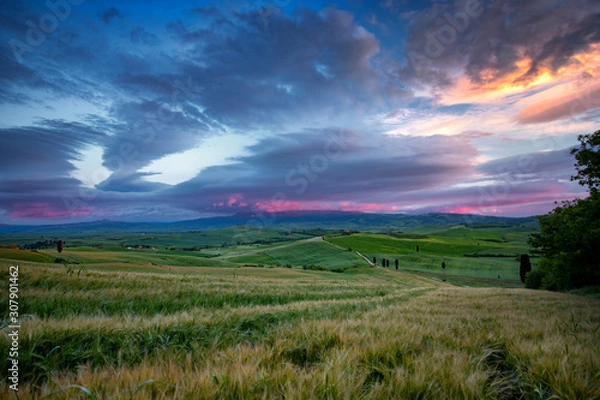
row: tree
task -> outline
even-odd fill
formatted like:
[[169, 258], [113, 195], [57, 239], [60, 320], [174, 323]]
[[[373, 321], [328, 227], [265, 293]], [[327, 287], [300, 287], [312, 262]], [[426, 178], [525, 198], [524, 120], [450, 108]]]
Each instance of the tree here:
[[523, 283], [525, 283], [525, 278], [526, 274], [530, 272], [532, 268], [531, 269], [531, 264], [530, 260], [529, 255], [523, 253], [520, 257], [520, 278]]
[[61, 253], [63, 249], [63, 244], [62, 240], [58, 240], [57, 245], [57, 249], [58, 253]]
[[540, 232], [530, 236], [529, 242], [541, 255], [539, 266], [540, 273], [543, 277], [541, 281], [541, 288], [553, 290], [562, 290], [577, 287], [600, 284], [600, 253], [596, 250], [600, 239], [600, 195], [596, 194], [585, 199], [579, 199], [564, 202], [546, 215], [538, 217], [540, 225]]
[[600, 185], [600, 131], [597, 131], [592, 134], [583, 135], [579, 135], [578, 139], [580, 143], [580, 147], [571, 150], [571, 154], [574, 155], [577, 161], [575, 165], [577, 171], [577, 175], [571, 177], [571, 181], [576, 181], [583, 186], [587, 186], [591, 194], [596, 194]]
[[445, 261], [444, 263], [443, 261], [441, 265], [442, 269], [445, 269], [446, 267]]
[[571, 151], [576, 160], [577, 175], [570, 179], [578, 181], [580, 185], [588, 187], [590, 194], [587, 198], [564, 202], [549, 213], [539, 217], [540, 232], [530, 235], [529, 243], [541, 256], [535, 279], [525, 279], [529, 286], [537, 284], [546, 289], [557, 290], [600, 284], [600, 253], [596, 250], [600, 240], [600, 178], [600, 131], [596, 131], [592, 135], [579, 135], [580, 147]]

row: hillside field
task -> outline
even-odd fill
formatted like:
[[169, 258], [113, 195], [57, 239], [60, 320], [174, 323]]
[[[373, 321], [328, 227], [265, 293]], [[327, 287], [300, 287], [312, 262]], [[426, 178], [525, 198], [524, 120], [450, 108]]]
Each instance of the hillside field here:
[[[80, 239], [59, 254], [53, 247], [36, 251], [0, 248], [0, 297], [8, 299], [9, 265], [19, 265], [19, 310], [22, 325], [19, 342], [20, 398], [155, 399], [201, 398], [206, 399], [370, 399], [423, 398], [600, 399], [600, 300], [570, 294], [525, 290], [519, 280], [516, 255], [527, 252], [527, 228], [462, 227], [425, 227], [408, 233], [306, 232], [260, 232], [256, 243], [226, 244], [227, 231], [156, 236], [136, 235], [115, 245], [110, 235]], [[1, 301], [0, 356], [7, 361], [9, 351], [8, 302]], [[12, 397], [3, 368], [0, 380], [0, 398]], [[391, 259], [390, 269], [379, 267], [381, 258]], [[375, 269], [363, 257], [378, 259]], [[399, 259], [399, 271], [394, 269], [394, 260]]]
[[[357, 233], [350, 235], [333, 235], [326, 237], [326, 240], [338, 246], [358, 251], [370, 259], [375, 257], [379, 266], [383, 258], [390, 260], [390, 268], [394, 268], [394, 262], [398, 258], [400, 269], [430, 272], [443, 277], [447, 275], [452, 276], [474, 277], [519, 282], [519, 263], [516, 256], [530, 252], [526, 242], [527, 235], [517, 231], [502, 232], [496, 229], [473, 229], [460, 226], [424, 234], [409, 234], [389, 235], [365, 233]], [[446, 269], [440, 268], [444, 261]], [[536, 261], [535, 257], [532, 261], [535, 267]]]
[[[24, 250], [0, 249], [0, 259], [46, 262], [70, 263], [76, 265], [93, 265], [97, 268], [124, 268], [130, 271], [135, 265], [151, 266], [197, 266], [230, 267], [248, 265], [302, 267], [312, 266], [335, 270], [370, 266], [357, 252], [371, 260], [375, 257], [379, 266], [382, 258], [391, 259], [390, 267], [394, 269], [394, 260], [399, 259], [399, 269], [407, 271], [417, 271], [451, 281], [456, 281], [457, 277], [480, 278], [479, 284], [520, 286], [517, 256], [530, 251], [525, 241], [532, 228], [512, 227], [503, 228], [493, 227], [472, 228], [463, 226], [417, 229], [411, 233], [354, 233], [350, 235], [340, 235], [338, 231], [282, 231], [258, 229], [226, 229], [210, 232], [192, 232], [172, 234], [143, 234], [124, 236], [106, 234], [100, 237], [85, 238], [81, 237], [67, 239], [68, 246], [62, 254], [58, 254], [54, 248], [41, 249], [34, 253]], [[16, 242], [20, 245], [35, 242], [34, 238], [22, 237]], [[240, 237], [238, 232], [244, 232], [243, 238], [252, 244], [235, 244]], [[5, 244], [17, 238], [4, 239]], [[446, 266], [445, 270], [440, 269], [443, 261]], [[484, 282], [491, 279], [498, 281], [494, 283]], [[533, 257], [534, 268], [537, 261]]]
[[[354, 268], [341, 273], [282, 268], [201, 268], [179, 267], [151, 272], [129, 272], [89, 269], [68, 272], [61, 266], [22, 262], [19, 276], [22, 323], [20, 342], [20, 398], [159, 399], [202, 398], [212, 399], [283, 398], [289, 399], [358, 398], [526, 398], [599, 399], [600, 390], [600, 301], [566, 294], [514, 289], [456, 287], [412, 274], [371, 268]], [[8, 262], [0, 263], [3, 289], [8, 286]], [[0, 398], [11, 398], [5, 379], [0, 384]], [[7, 359], [8, 340], [2, 335], [0, 354]], [[2, 302], [1, 315], [7, 315], [6, 302]]]

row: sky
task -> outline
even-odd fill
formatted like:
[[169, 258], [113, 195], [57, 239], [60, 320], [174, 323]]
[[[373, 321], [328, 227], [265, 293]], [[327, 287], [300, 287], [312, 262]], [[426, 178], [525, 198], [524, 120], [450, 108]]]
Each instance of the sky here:
[[585, 190], [569, 179], [575, 172], [571, 148], [578, 146], [577, 136], [600, 130], [600, 0], [433, 0], [350, 0], [180, 1], [4, 0], [0, 12], [0, 224], [74, 223], [104, 219], [126, 221], [173, 221], [249, 212], [265, 214], [293, 210], [332, 210], [414, 214], [439, 212], [510, 216], [545, 214], [563, 200], [586, 196]]

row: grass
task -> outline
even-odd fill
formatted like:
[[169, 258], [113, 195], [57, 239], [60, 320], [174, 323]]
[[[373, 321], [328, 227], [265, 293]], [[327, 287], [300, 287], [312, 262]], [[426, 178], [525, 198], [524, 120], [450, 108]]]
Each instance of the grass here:
[[[23, 319], [20, 340], [20, 398], [134, 398], [177, 399], [181, 398], [232, 399], [284, 398], [288, 399], [359, 398], [379, 399], [402, 398], [527, 398], [600, 399], [600, 300], [566, 294], [504, 288], [460, 288], [416, 274], [369, 268], [354, 268], [341, 273], [281, 268], [208, 268], [140, 266], [153, 272], [124, 272], [109, 264], [91, 264], [79, 274], [67, 274], [63, 266], [23, 262], [19, 274], [21, 311], [32, 316]], [[8, 263], [0, 263], [1, 288], [8, 287]], [[6, 360], [9, 340], [0, 335], [0, 355]], [[0, 383], [0, 397], [9, 399], [10, 391], [4, 378]], [[0, 311], [6, 319], [6, 307]]]
[[[498, 257], [526, 252], [524, 227], [460, 227], [430, 228], [407, 233], [327, 236], [328, 243], [305, 232], [264, 232], [260, 243], [222, 246], [218, 244], [234, 231], [221, 230], [211, 237], [210, 233], [120, 237], [102, 236], [96, 244], [88, 238], [79, 238], [81, 246], [68, 248], [60, 255], [54, 250], [29, 251], [0, 249], [0, 297], [7, 298], [8, 266], [17, 262], [20, 266], [19, 312], [23, 317], [19, 344], [20, 398], [157, 399], [201, 398], [372, 399], [409, 398], [449, 398], [600, 399], [600, 302], [597, 287], [565, 294], [525, 290], [518, 279], [518, 262], [512, 257]], [[400, 261], [400, 271], [361, 267], [368, 264], [349, 247], [368, 256]], [[119, 243], [128, 243], [177, 244], [176, 250], [125, 250]], [[9, 345], [6, 326], [0, 336], [0, 357], [7, 359]], [[4, 368], [0, 374], [0, 399], [11, 396]], [[202, 242], [216, 245], [199, 251], [182, 251], [181, 246], [198, 247]], [[8, 320], [8, 302], [0, 302], [0, 318]], [[301, 265], [320, 265], [330, 270], [303, 270]], [[56, 257], [64, 258], [69, 264], [53, 264]]]
[[[370, 259], [376, 258], [379, 266], [383, 258], [390, 260], [390, 267], [394, 269], [394, 260], [399, 260], [399, 269], [425, 271], [433, 274], [442, 273], [449, 276], [483, 279], [480, 283], [491, 280], [520, 282], [519, 271], [519, 264], [516, 260], [516, 255], [529, 252], [522, 232], [503, 231], [498, 229], [468, 228], [460, 226], [420, 235], [415, 234], [393, 235], [359, 233], [347, 236], [330, 236], [325, 239], [338, 246], [359, 251]], [[442, 261], [446, 266], [445, 270], [441, 269]], [[536, 259], [532, 264], [536, 267]], [[498, 286], [495, 282], [490, 286]]]
[[364, 259], [355, 254], [336, 247], [316, 237], [314, 238], [274, 245], [248, 246], [236, 246], [220, 252], [220, 256], [212, 261], [221, 262], [225, 265], [241, 265], [283, 266], [298, 267], [314, 265], [327, 269], [334, 270], [368, 266]]
[[50, 255], [46, 253], [42, 252], [16, 249], [0, 249], [0, 259], [5, 259], [19, 261], [28, 261], [35, 262], [48, 263], [53, 262], [54, 258]]
[[492, 253], [500, 252], [505, 253], [509, 251], [516, 255], [522, 253], [527, 252], [528, 248], [521, 236], [508, 238], [501, 231], [485, 229], [473, 229], [462, 227], [453, 227], [419, 239], [397, 237], [379, 234], [355, 234], [348, 236], [329, 237], [328, 240], [344, 248], [350, 247], [366, 255], [406, 255], [415, 253], [418, 245], [419, 252], [430, 255], [449, 257], [461, 257], [466, 254], [479, 252]]
[[75, 227], [62, 230], [58, 229], [53, 232], [9, 232], [0, 234], [0, 245], [8, 246], [12, 244], [29, 244], [50, 239], [63, 239], [69, 246], [76, 247], [88, 246], [102, 248], [135, 246], [139, 245], [154, 246], [162, 250], [166, 247], [174, 247], [179, 250], [186, 248], [220, 248], [225, 244], [229, 246], [252, 243], [264, 244], [298, 240], [324, 234], [318, 231], [307, 230], [301, 231], [290, 231], [244, 226], [212, 230], [208, 232], [191, 231], [187, 232], [151, 233], [143, 233], [121, 232], [114, 228], [101, 229], [95, 232], [78, 232]]
[[[35, 252], [23, 250], [8, 250], [0, 249], [0, 258], [50, 263], [59, 258], [64, 260], [70, 264], [98, 264], [113, 263], [143, 265], [167, 265], [190, 266], [233, 266], [233, 264], [210, 257], [201, 252], [190, 252], [139, 250], [130, 250], [119, 248], [98, 249], [87, 247], [66, 248], [62, 253], [58, 253], [55, 249], [49, 250], [39, 250]], [[21, 254], [21, 258], [15, 258], [15, 254], [17, 255]]]
[[285, 248], [265, 252], [265, 254], [276, 260], [281, 265], [289, 264], [293, 266], [314, 265], [321, 265], [329, 269], [340, 268], [365, 267], [368, 266], [364, 259], [352, 252], [343, 251], [327, 243], [321, 242], [311, 242]]
[[[0, 252], [0, 258], [27, 260], [42, 262], [51, 262], [56, 258], [63, 258], [71, 263], [110, 267], [127, 271], [139, 271], [142, 265], [146, 271], [175, 267], [229, 267], [247, 265], [272, 266], [320, 266], [326, 269], [335, 270], [369, 266], [364, 259], [348, 249], [358, 250], [370, 259], [376, 257], [379, 261], [384, 258], [391, 260], [390, 267], [398, 258], [401, 269], [420, 270], [434, 273], [440, 271], [442, 261], [446, 264], [446, 275], [477, 278], [519, 281], [518, 266], [514, 256], [529, 251], [525, 242], [527, 229], [523, 227], [468, 228], [464, 226], [422, 229], [407, 233], [394, 233], [390, 235], [361, 233], [348, 236], [328, 235], [325, 243], [312, 231], [291, 232], [249, 228], [243, 231], [244, 237], [260, 243], [234, 245], [239, 229], [232, 228], [209, 232], [193, 232], [164, 234], [112, 235], [106, 234], [97, 238], [77, 237], [69, 240], [70, 246], [59, 255], [55, 249], [40, 250], [36, 253], [6, 249]], [[34, 242], [34, 238], [23, 239], [21, 244]], [[229, 243], [226, 247], [220, 243]]]
[[246, 246], [248, 245], [232, 246], [227, 248], [198, 251], [180, 251], [141, 249], [131, 250], [119, 247], [100, 249], [85, 246], [65, 249], [60, 255], [55, 249], [34, 252], [22, 250], [0, 249], [0, 256], [8, 259], [43, 262], [48, 263], [60, 258], [71, 264], [84, 264], [88, 265], [107, 264], [159, 266], [216, 267], [230, 267], [248, 264], [273, 266], [284, 265], [300, 266], [314, 264], [329, 269], [359, 267], [369, 266], [362, 258], [351, 252], [343, 251], [320, 240], [309, 239], [293, 242], [286, 242], [275, 244]]

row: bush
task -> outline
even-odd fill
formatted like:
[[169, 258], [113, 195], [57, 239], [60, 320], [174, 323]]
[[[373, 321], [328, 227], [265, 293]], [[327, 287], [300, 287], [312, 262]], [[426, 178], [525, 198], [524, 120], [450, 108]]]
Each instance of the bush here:
[[538, 269], [539, 270], [533, 270], [528, 272], [525, 276], [525, 287], [532, 289], [540, 289], [544, 280], [547, 274], [543, 271]]
[[325, 271], [326, 269], [327, 268], [317, 265], [312, 264], [310, 265], [303, 265], [303, 269], [306, 270], [310, 270]]

